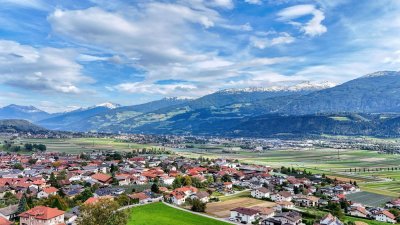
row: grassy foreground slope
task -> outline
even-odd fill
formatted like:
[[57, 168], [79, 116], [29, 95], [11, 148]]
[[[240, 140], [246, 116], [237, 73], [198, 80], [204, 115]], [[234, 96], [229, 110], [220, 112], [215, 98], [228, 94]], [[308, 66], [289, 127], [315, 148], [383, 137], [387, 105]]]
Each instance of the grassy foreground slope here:
[[229, 223], [224, 222], [212, 219], [173, 208], [162, 203], [154, 203], [136, 207], [132, 209], [132, 215], [131, 219], [127, 225], [190, 225], [228, 225]]

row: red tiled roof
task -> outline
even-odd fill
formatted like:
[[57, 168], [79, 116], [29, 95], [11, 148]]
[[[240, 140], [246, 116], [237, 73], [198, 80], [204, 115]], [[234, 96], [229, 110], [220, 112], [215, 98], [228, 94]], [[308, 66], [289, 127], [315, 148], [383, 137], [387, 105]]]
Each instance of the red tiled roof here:
[[394, 220], [396, 218], [393, 214], [386, 210], [381, 211], [379, 214], [383, 214], [389, 218]]
[[29, 210], [18, 215], [20, 217], [28, 218], [28, 217], [32, 216], [37, 219], [46, 220], [48, 220], [64, 214], [65, 212], [55, 208], [52, 208], [44, 206], [37, 206]]
[[49, 187], [47, 188], [43, 188], [43, 191], [47, 193], [48, 194], [54, 193], [58, 191], [58, 189], [54, 187]]
[[112, 177], [106, 174], [98, 173], [95, 174], [91, 176], [92, 178], [104, 183], [109, 182], [107, 181], [111, 180]]
[[8, 220], [0, 216], [0, 225], [11, 225], [12, 223]]
[[91, 197], [85, 201], [84, 204], [90, 204], [98, 202], [99, 199], [94, 197]]
[[149, 198], [145, 193], [141, 192], [139, 193], [134, 193], [129, 196], [133, 199], [135, 199], [144, 200]]

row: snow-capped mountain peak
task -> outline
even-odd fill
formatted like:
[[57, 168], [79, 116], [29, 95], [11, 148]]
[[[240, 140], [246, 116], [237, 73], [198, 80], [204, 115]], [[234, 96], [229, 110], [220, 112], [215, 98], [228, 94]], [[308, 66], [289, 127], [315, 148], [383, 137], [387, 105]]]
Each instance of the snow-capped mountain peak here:
[[122, 106], [119, 104], [109, 102], [105, 102], [105, 103], [98, 104], [94, 107], [105, 107], [110, 109], [114, 109]]
[[398, 76], [400, 75], [400, 71], [380, 71], [372, 73], [366, 75], [360, 78], [378, 77], [385, 76]]
[[16, 110], [20, 112], [29, 113], [36, 113], [43, 112], [43, 111], [33, 106], [25, 106], [12, 104], [10, 105], [9, 105], [3, 108], [6, 108]]
[[194, 98], [186, 97], [166, 97], [163, 99], [168, 100], [176, 101], [181, 100], [190, 100]]
[[320, 81], [305, 81], [292, 85], [276, 85], [268, 87], [257, 87], [239, 88], [227, 89], [219, 91], [221, 93], [230, 93], [251, 92], [274, 92], [289, 91], [293, 92], [300, 91], [309, 91], [320, 90], [330, 88], [335, 86], [338, 85], [332, 82], [326, 81], [318, 82]]

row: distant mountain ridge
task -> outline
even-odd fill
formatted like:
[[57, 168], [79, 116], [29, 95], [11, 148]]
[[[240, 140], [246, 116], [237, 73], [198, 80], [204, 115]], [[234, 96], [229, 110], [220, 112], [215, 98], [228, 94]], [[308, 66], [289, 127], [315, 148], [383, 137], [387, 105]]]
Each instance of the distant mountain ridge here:
[[23, 132], [44, 132], [48, 130], [46, 129], [41, 127], [33, 124], [28, 121], [24, 120], [14, 119], [10, 119], [6, 120], [0, 120], [0, 132], [10, 132], [14, 133]]
[[23, 106], [12, 104], [7, 106], [0, 108], [0, 119], [22, 119], [31, 121], [35, 121], [43, 119], [48, 117], [50, 114], [37, 108], [33, 106]]
[[[195, 99], [173, 98], [167, 98], [138, 105], [119, 107], [113, 104], [107, 104], [66, 113], [38, 121], [39, 125], [51, 129], [77, 131], [125, 132], [169, 134], [174, 133], [196, 134], [231, 135], [239, 134], [246, 135], [271, 135], [267, 132], [262, 132], [272, 120], [278, 126], [295, 127], [276, 122], [278, 120], [291, 120], [297, 124], [303, 124], [311, 132], [327, 132], [319, 125], [327, 127], [330, 123], [332, 130], [337, 125], [341, 132], [345, 130], [342, 123], [325, 118], [335, 114], [358, 115], [362, 114], [364, 117], [373, 118], [372, 123], [383, 125], [383, 121], [368, 115], [393, 113], [395, 115], [400, 112], [400, 72], [394, 71], [381, 71], [366, 75], [339, 85], [328, 82], [304, 82], [292, 85], [274, 86], [265, 88], [259, 87], [223, 90]], [[387, 123], [386, 126], [393, 127], [392, 132], [396, 133], [395, 125], [395, 118], [391, 117], [393, 124]], [[352, 126], [361, 130], [357, 125], [360, 121], [354, 120]], [[386, 130], [381, 127], [371, 125], [371, 129]], [[251, 122], [260, 121], [264, 126], [257, 126]], [[254, 132], [247, 131], [245, 127], [253, 127]], [[317, 124], [314, 128], [303, 121]], [[347, 129], [351, 133], [358, 133], [353, 130]], [[243, 129], [234, 125], [241, 124]], [[274, 130], [278, 131], [279, 127]]]
[[177, 105], [191, 100], [180, 98], [165, 98], [163, 99], [142, 104], [130, 106], [124, 106], [105, 104], [101, 104], [96, 106], [78, 110], [63, 114], [59, 116], [44, 120], [38, 121], [39, 124], [50, 129], [61, 130], [84, 131], [99, 130], [103, 127], [141, 114], [157, 110], [161, 108]]

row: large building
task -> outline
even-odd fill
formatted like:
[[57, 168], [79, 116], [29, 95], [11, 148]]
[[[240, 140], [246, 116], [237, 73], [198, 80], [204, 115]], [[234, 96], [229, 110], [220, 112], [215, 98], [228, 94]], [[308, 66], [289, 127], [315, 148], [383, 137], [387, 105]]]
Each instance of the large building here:
[[44, 206], [37, 206], [27, 211], [20, 214], [19, 213], [20, 221], [20, 225], [57, 225], [64, 224], [64, 214], [65, 212], [55, 208], [52, 208]]

